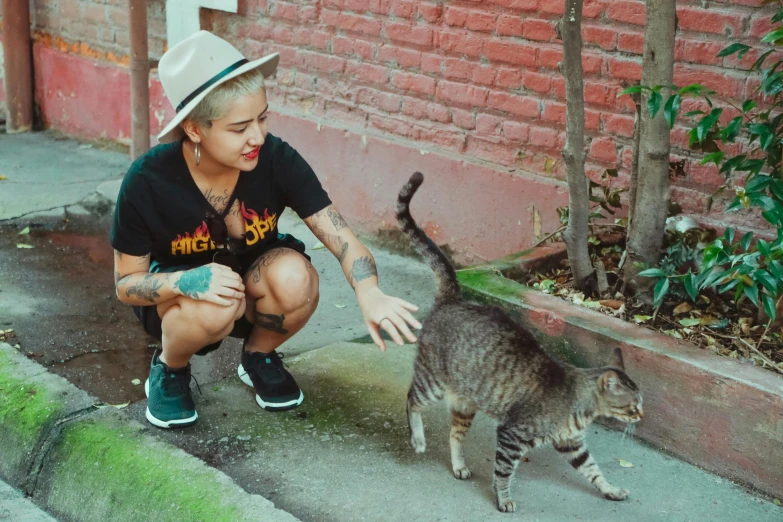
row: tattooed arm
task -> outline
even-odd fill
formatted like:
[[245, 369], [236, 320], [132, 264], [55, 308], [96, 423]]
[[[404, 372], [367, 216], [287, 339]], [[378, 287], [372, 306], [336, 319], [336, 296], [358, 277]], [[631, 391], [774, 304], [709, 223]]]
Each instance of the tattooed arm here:
[[384, 351], [386, 345], [380, 336], [379, 328], [383, 328], [398, 345], [404, 344], [400, 333], [411, 342], [415, 342], [416, 338], [410, 330], [409, 326], [419, 329], [422, 325], [409, 313], [418, 309], [415, 305], [398, 298], [386, 295], [378, 288], [378, 275], [375, 261], [371, 253], [358, 239], [335, 207], [332, 205], [304, 220], [310, 229], [338, 260], [349, 283], [355, 291], [369, 331], [374, 341]]
[[124, 304], [135, 306], [147, 306], [163, 303], [181, 295], [194, 299], [207, 301], [222, 305], [230, 305], [232, 299], [244, 299], [244, 286], [239, 275], [222, 265], [210, 264], [185, 271], [166, 273], [149, 273], [150, 255], [137, 257], [124, 254], [115, 250], [114, 258], [115, 274], [115, 291], [118, 298]]

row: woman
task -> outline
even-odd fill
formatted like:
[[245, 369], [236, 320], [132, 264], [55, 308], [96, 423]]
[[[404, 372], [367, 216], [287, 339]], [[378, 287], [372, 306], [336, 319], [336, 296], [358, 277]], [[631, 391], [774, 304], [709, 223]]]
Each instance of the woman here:
[[245, 339], [238, 373], [243, 382], [255, 388], [257, 403], [266, 410], [284, 410], [300, 405], [304, 396], [275, 350], [304, 326], [319, 304], [318, 277], [300, 240], [278, 233], [277, 220], [286, 206], [292, 208], [337, 258], [358, 299], [369, 333], [382, 350], [386, 349], [378, 328], [383, 328], [397, 344], [417, 340], [410, 330], [421, 326], [411, 314], [417, 307], [403, 300], [385, 295], [379, 288], [374, 258], [348, 227], [305, 160], [285, 142], [267, 132], [268, 105], [263, 80], [274, 72], [280, 56], [275, 54], [250, 62], [227, 42], [204, 30], [170, 48], [159, 62], [159, 75], [166, 94], [178, 114], [158, 137], [160, 144], [134, 162], [124, 179], [117, 201], [111, 238], [115, 253], [116, 296], [132, 307], [147, 332], [161, 340], [162, 348], [154, 354], [145, 388], [148, 397], [147, 420], [161, 428], [191, 426], [198, 418], [190, 391], [190, 357], [212, 351], [229, 335]]

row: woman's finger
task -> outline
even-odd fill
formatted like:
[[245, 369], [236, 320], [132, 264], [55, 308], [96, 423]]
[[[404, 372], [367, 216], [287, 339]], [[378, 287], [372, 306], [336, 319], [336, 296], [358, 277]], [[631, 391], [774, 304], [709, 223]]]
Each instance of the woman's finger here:
[[371, 323], [366, 323], [369, 332], [372, 339], [375, 343], [382, 351], [386, 352], [386, 347], [385, 343], [380, 335], [379, 331], [377, 326]]
[[394, 298], [402, 307], [410, 311], [411, 311], [415, 312], [419, 310], [419, 307], [402, 299], [398, 298]]
[[420, 330], [422, 327], [421, 323], [415, 318], [406, 310], [403, 308], [398, 308], [397, 312], [405, 321], [415, 329]]
[[226, 299], [215, 294], [207, 293], [209, 294], [205, 294], [203, 300], [209, 302], [222, 306], [229, 306], [232, 304], [232, 300]]
[[402, 333], [409, 342], [414, 343], [417, 341], [416, 337], [410, 330], [405, 322], [397, 313], [392, 313], [388, 315], [388, 319], [392, 321], [398, 331]]
[[400, 346], [404, 345], [402, 338], [392, 322], [392, 321], [387, 318], [383, 318], [379, 323], [379, 326], [383, 328], [391, 337], [394, 342]]

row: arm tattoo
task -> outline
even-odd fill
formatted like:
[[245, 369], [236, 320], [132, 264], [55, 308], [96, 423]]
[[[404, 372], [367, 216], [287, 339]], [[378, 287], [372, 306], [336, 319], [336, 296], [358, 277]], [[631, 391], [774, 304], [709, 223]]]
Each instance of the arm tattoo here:
[[284, 314], [279, 315], [271, 314], [265, 314], [258, 312], [255, 322], [255, 325], [261, 328], [283, 335], [289, 332], [282, 326], [285, 318]]
[[212, 273], [210, 268], [203, 266], [198, 268], [189, 270], [183, 273], [175, 284], [175, 288], [179, 289], [183, 295], [192, 298], [197, 299], [199, 295], [207, 292], [210, 286], [212, 279]]
[[153, 274], [146, 274], [142, 280], [126, 290], [126, 297], [130, 297], [134, 295], [141, 299], [152, 302], [154, 303], [155, 299], [161, 297], [157, 292], [164, 284]]
[[139, 257], [137, 261], [138, 265], [142, 265], [150, 261], [151, 254], [147, 254], [147, 255], [140, 257]]
[[337, 257], [341, 265], [347, 254], [349, 247], [348, 243], [347, 242], [343, 242], [340, 253]]
[[336, 231], [338, 231], [344, 228], [348, 227], [348, 225], [339, 212], [334, 208], [330, 207], [327, 209], [327, 213], [334, 226]]
[[359, 282], [370, 277], [374, 276], [378, 277], [376, 264], [372, 257], [368, 256], [357, 258], [353, 263], [350, 275], [354, 286]]

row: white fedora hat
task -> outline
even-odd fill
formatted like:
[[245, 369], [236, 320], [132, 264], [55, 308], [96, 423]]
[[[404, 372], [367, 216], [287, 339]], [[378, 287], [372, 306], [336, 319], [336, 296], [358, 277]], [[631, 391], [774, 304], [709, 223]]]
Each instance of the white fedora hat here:
[[158, 69], [159, 77], [165, 93], [177, 113], [173, 119], [158, 136], [158, 142], [165, 143], [179, 140], [184, 134], [179, 125], [206, 95], [222, 83], [256, 68], [260, 67], [264, 77], [270, 76], [275, 70], [279, 61], [279, 54], [275, 53], [254, 61], [249, 61], [230, 43], [207, 31], [202, 30], [179, 42], [165, 53], [160, 60]]

